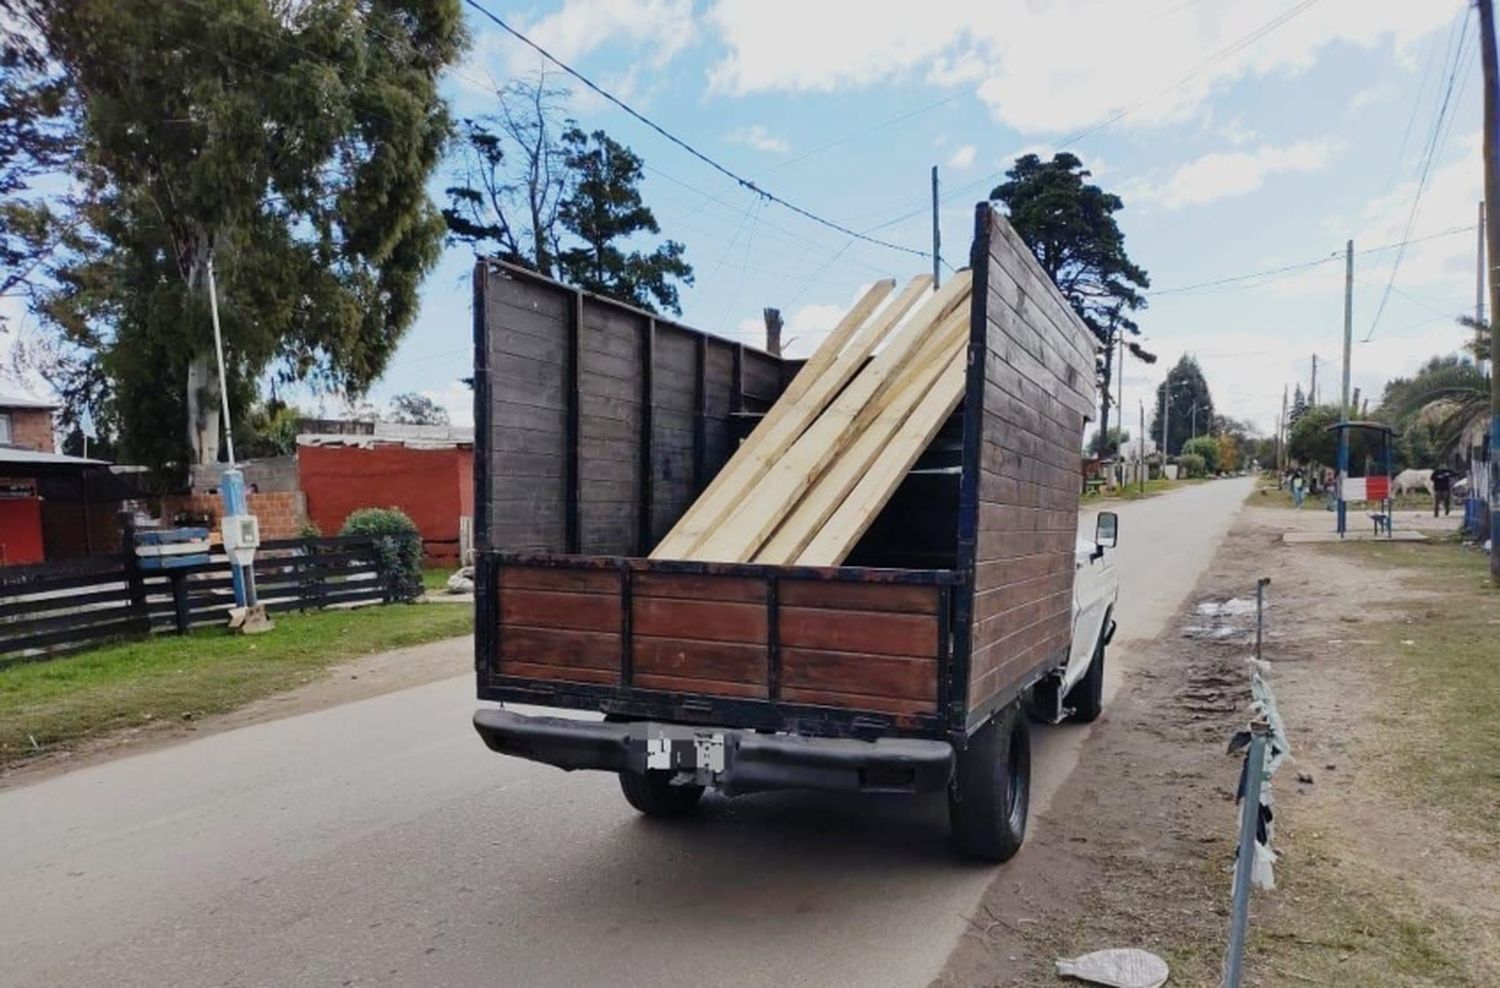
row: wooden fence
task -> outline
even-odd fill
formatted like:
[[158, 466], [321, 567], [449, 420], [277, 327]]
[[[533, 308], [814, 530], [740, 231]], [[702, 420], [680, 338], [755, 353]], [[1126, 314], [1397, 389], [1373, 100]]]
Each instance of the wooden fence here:
[[[0, 667], [45, 659], [113, 639], [161, 633], [185, 633], [193, 627], [226, 623], [229, 609], [235, 605], [230, 562], [216, 544], [207, 562], [164, 571], [142, 569], [134, 555], [121, 554], [55, 563], [0, 568]], [[389, 602], [396, 598], [379, 565], [377, 538], [363, 536], [266, 541], [256, 554], [254, 565], [258, 600], [272, 612]]]

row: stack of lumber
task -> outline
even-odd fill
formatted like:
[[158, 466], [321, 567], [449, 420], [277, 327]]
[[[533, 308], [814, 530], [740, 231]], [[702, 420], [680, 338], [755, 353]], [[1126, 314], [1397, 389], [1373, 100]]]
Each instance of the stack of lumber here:
[[972, 277], [963, 271], [934, 293], [930, 276], [917, 276], [894, 298], [895, 281], [877, 282], [845, 315], [747, 439], [652, 554], [651, 558], [828, 566], [842, 563], [963, 397]]

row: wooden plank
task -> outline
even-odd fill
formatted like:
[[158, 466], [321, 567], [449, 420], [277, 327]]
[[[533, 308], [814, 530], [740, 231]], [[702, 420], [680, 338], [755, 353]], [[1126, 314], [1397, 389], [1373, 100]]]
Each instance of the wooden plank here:
[[784, 394], [686, 512], [652, 554], [652, 558], [690, 558], [691, 551], [733, 507], [736, 502], [823, 409], [831, 397], [858, 371], [865, 359], [931, 282], [915, 279], [881, 316], [865, 324], [881, 301], [896, 287], [893, 280], [883, 280], [871, 287], [844, 316]]
[[696, 600], [735, 601], [750, 603], [763, 602], [766, 594], [765, 581], [760, 578], [644, 572], [633, 577], [635, 597], [682, 598]]
[[862, 612], [840, 615], [831, 614], [828, 610], [781, 606], [778, 615], [779, 639], [782, 649], [802, 647], [816, 649], [879, 655], [935, 657], [938, 649], [937, 622], [934, 616], [907, 614], [885, 614]]
[[946, 360], [963, 351], [966, 325], [955, 319], [945, 335], [934, 336], [920, 358], [909, 362], [888, 389], [878, 396], [861, 419], [873, 419], [867, 423], [856, 421], [853, 441], [815, 481], [753, 558], [757, 563], [784, 564], [794, 563], [853, 489], [930, 388], [940, 379]]
[[[937, 587], [889, 584], [781, 579], [779, 583], [779, 602], [783, 606], [826, 608], [843, 611], [870, 611], [935, 615], [937, 611], [939, 592]], [[858, 619], [846, 616], [850, 620]]]
[[570, 630], [613, 631], [619, 628], [621, 607], [618, 596], [522, 590], [511, 589], [502, 581], [500, 595], [501, 622], [508, 635], [513, 625]]
[[636, 686], [644, 689], [711, 696], [727, 696], [754, 699], [763, 699], [767, 697], [766, 686], [751, 683], [719, 681], [690, 677], [680, 677], [657, 674], [638, 674], [634, 681]]
[[707, 561], [750, 561], [821, 472], [855, 436], [864, 409], [886, 382], [896, 376], [907, 359], [920, 354], [922, 345], [934, 332], [940, 338], [956, 325], [967, 321], [968, 315], [962, 303], [967, 300], [968, 276], [959, 274], [908, 323], [903, 326], [784, 453], [780, 453], [752, 488], [741, 492], [734, 509], [691, 551], [690, 558]]
[[938, 667], [932, 658], [883, 656], [790, 647], [782, 649], [782, 690], [800, 688], [854, 691], [868, 695], [896, 697], [934, 702], [936, 698]]
[[620, 668], [622, 643], [620, 634], [554, 629], [544, 629], [507, 626], [500, 638], [500, 652], [502, 663], [521, 662], [615, 670]]
[[619, 574], [610, 570], [554, 567], [531, 567], [506, 565], [501, 568], [501, 585], [508, 589], [542, 590], [602, 594], [617, 596], [620, 588]]
[[764, 688], [767, 680], [766, 646], [757, 643], [704, 641], [700, 639], [653, 637], [636, 634], [633, 646], [634, 668], [638, 678], [642, 674], [665, 675], [688, 679], [706, 679], [715, 681], [754, 684]]
[[767, 639], [767, 614], [764, 604], [638, 597], [633, 602], [633, 628], [636, 635], [643, 636], [749, 643], [764, 643]]
[[873, 696], [831, 690], [787, 687], [783, 692], [781, 698], [789, 702], [820, 706], [903, 715], [915, 715], [934, 712], [934, 703], [930, 701], [886, 696]]
[[617, 683], [619, 671], [598, 669], [579, 666], [560, 666], [536, 663], [503, 661], [498, 671], [500, 675], [511, 676], [528, 679], [571, 682], [613, 684]]
[[899, 435], [882, 449], [875, 461], [796, 560], [801, 565], [836, 565], [842, 562], [873, 521], [963, 397], [966, 353], [960, 348], [950, 359], [937, 383], [931, 387], [903, 425]]

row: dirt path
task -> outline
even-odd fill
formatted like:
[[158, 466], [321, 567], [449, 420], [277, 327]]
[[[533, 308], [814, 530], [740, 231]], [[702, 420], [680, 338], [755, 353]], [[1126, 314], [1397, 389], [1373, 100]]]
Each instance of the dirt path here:
[[[1057, 985], [1053, 959], [1112, 946], [1141, 946], [1161, 954], [1173, 968], [1172, 985], [1218, 984], [1236, 823], [1232, 798], [1239, 762], [1225, 756], [1225, 741], [1246, 719], [1246, 669], [1252, 615], [1203, 614], [1198, 605], [1253, 598], [1256, 577], [1271, 576], [1266, 655], [1295, 756], [1275, 778], [1279, 889], [1256, 895], [1246, 985], [1500, 985], [1500, 898], [1494, 844], [1457, 828], [1444, 812], [1412, 793], [1389, 751], [1411, 728], [1389, 678], [1392, 621], [1420, 625], [1424, 593], [1403, 581], [1403, 574], [1318, 548], [1283, 546], [1279, 534], [1299, 522], [1288, 511], [1255, 506], [1253, 497], [1197, 589], [1170, 628], [1122, 669], [1124, 684], [1086, 745], [1078, 768], [1038, 819], [1024, 849], [990, 890], [937, 986]], [[1405, 613], [1388, 606], [1399, 597]]]

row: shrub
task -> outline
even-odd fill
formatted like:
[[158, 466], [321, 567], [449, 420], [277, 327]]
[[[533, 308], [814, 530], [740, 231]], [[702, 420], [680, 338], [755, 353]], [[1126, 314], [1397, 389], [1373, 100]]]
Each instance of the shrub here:
[[380, 571], [395, 599], [407, 601], [416, 599], [422, 592], [422, 544], [419, 530], [408, 516], [397, 508], [361, 508], [347, 517], [340, 532], [342, 536], [375, 536]]
[[1198, 478], [1206, 475], [1207, 465], [1203, 457], [1195, 453], [1185, 453], [1177, 457], [1177, 462], [1182, 474], [1190, 478]]
[[1205, 474], [1218, 473], [1220, 448], [1218, 443], [1212, 436], [1200, 436], [1188, 441], [1183, 448], [1183, 454], [1195, 455], [1203, 461]]

